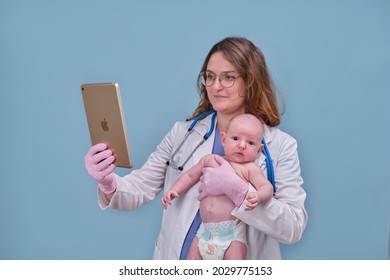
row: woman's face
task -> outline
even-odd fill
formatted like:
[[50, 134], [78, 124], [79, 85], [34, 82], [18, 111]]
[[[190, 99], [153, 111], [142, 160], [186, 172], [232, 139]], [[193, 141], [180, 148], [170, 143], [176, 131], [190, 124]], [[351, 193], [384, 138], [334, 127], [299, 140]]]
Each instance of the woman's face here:
[[233, 76], [239, 76], [239, 74], [233, 65], [229, 61], [225, 59], [224, 55], [220, 52], [215, 52], [217, 53], [212, 54], [207, 65], [207, 71], [213, 72], [217, 77], [214, 82], [211, 86], [206, 86], [207, 95], [213, 107], [218, 113], [238, 115], [239, 114], [245, 113], [245, 107], [244, 82], [241, 77], [236, 77], [233, 86], [228, 88], [224, 88], [219, 81], [218, 76], [223, 72], [232, 73]]

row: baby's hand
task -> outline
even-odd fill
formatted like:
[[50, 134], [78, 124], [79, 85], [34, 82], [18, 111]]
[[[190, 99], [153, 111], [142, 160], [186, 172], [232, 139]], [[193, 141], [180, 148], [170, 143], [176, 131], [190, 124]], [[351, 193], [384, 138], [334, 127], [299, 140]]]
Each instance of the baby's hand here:
[[161, 200], [162, 205], [164, 209], [167, 209], [168, 205], [171, 205], [173, 199], [174, 199], [180, 196], [179, 195], [176, 191], [172, 190], [168, 190], [164, 195]]
[[245, 209], [247, 211], [253, 210], [255, 207], [259, 205], [260, 197], [259, 193], [257, 192], [249, 192], [247, 195], [246, 199], [248, 202]]

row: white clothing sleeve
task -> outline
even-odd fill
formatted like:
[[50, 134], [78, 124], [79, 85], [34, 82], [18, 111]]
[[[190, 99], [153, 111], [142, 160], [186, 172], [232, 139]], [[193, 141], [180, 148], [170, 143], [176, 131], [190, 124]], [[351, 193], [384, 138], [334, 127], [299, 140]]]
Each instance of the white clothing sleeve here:
[[144, 205], [156, 197], [163, 188], [167, 167], [166, 163], [168, 160], [174, 138], [177, 134], [178, 124], [177, 122], [164, 138], [153, 153], [149, 157], [143, 166], [139, 169], [133, 171], [129, 174], [123, 177], [121, 177], [115, 174], [117, 189], [110, 202], [100, 190], [98, 192], [98, 201], [101, 209], [110, 208], [127, 211], [136, 209]]
[[[278, 151], [273, 153], [272, 157], [275, 173], [276, 194], [269, 202], [264, 205], [260, 205], [249, 211], [245, 211], [246, 199], [239, 208], [235, 208], [232, 213], [233, 215], [255, 229], [268, 235], [285, 244], [292, 244], [298, 242], [301, 238], [307, 223], [307, 214], [304, 205], [306, 194], [302, 188], [303, 180], [300, 174], [300, 167], [297, 149], [297, 142], [291, 137], [287, 137], [277, 145]], [[255, 191], [254, 187], [250, 186], [250, 191]], [[268, 145], [270, 151], [271, 145]]]

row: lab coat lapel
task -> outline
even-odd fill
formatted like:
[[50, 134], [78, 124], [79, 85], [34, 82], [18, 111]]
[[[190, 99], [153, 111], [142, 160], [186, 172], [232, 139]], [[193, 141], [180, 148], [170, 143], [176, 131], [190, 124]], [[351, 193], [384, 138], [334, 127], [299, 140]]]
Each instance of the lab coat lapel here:
[[272, 141], [272, 136], [273, 138], [272, 134], [273, 134], [269, 126], [265, 124], [263, 125], [264, 129], [264, 138], [267, 145]]
[[[266, 145], [268, 146], [269, 142], [270, 144], [272, 140], [272, 132], [268, 126], [264, 124], [264, 137]], [[258, 165], [264, 170], [266, 169], [266, 158], [262, 151], [262, 153], [258, 156], [257, 161]]]
[[[273, 158], [271, 155], [273, 151], [272, 150], [272, 144], [271, 144], [275, 134], [275, 128], [270, 127], [264, 124], [264, 136], [265, 142], [267, 146], [271, 157], [271, 161], [273, 162]], [[260, 166], [263, 171], [265, 176], [267, 177], [267, 170], [266, 157], [263, 152], [262, 152], [258, 158], [257, 161], [258, 165]]]

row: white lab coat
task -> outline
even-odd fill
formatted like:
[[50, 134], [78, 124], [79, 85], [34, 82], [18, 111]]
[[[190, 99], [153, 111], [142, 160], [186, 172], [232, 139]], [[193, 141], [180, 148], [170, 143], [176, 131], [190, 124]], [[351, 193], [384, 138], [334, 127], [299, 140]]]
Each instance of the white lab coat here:
[[[247, 259], [281, 259], [279, 243], [292, 244], [300, 240], [307, 223], [307, 215], [304, 205], [306, 194], [302, 187], [303, 181], [300, 174], [300, 167], [295, 139], [278, 129], [265, 126], [265, 132], [264, 137], [271, 155], [275, 172], [276, 194], [266, 205], [259, 206], [251, 211], [244, 211], [246, 202], [239, 208], [234, 209], [232, 214], [239, 219], [248, 224], [247, 238], [248, 244]], [[134, 171], [123, 177], [116, 176], [117, 184], [117, 189], [110, 203], [99, 190], [98, 194], [99, 204], [102, 209], [109, 207], [121, 210], [133, 210], [147, 203], [154, 198], [163, 190], [169, 189], [181, 173], [165, 164], [181, 142], [191, 122], [177, 122], [140, 169]], [[155, 246], [153, 259], [179, 259], [181, 248], [188, 230], [199, 207], [198, 194], [199, 183], [173, 202], [163, 213], [161, 228]], [[210, 123], [210, 116], [199, 122], [195, 127], [193, 132], [176, 155], [180, 164], [185, 160], [188, 151], [192, 151], [194, 147], [208, 130]], [[215, 132], [210, 137], [194, 154], [185, 166], [184, 170], [188, 169], [200, 160], [201, 156], [212, 153]], [[265, 156], [261, 153], [257, 161], [266, 176]], [[250, 190], [254, 191], [252, 185]]]

